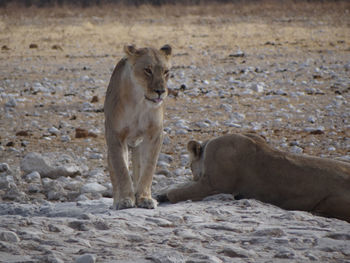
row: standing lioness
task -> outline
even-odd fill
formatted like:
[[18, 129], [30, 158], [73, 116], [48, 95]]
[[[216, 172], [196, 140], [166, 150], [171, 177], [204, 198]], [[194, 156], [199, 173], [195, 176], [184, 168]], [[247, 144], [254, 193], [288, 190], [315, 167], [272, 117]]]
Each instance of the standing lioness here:
[[[172, 49], [169, 45], [165, 45], [159, 50], [152, 48], [144, 48], [138, 49], [134, 46], [125, 46], [126, 57], [119, 61], [112, 74], [106, 95], [104, 107], [105, 119], [105, 132], [108, 150], [108, 163], [113, 190], [114, 206], [118, 210], [136, 206], [146, 208], [155, 208], [157, 203], [151, 196], [151, 187], [153, 175], [163, 138], [163, 101], [167, 94], [166, 84], [169, 76], [169, 61]], [[129, 174], [128, 163], [128, 147], [132, 147], [132, 179]]]
[[188, 148], [191, 158], [191, 166], [194, 182], [176, 186], [160, 195], [159, 199], [175, 202], [187, 200], [199, 200], [207, 196], [218, 193], [232, 193], [243, 198], [252, 198], [279, 206], [284, 209], [309, 211], [321, 215], [338, 218], [350, 222], [350, 164], [344, 162], [323, 158], [292, 154], [274, 149], [267, 144], [263, 138], [252, 134], [233, 134], [216, 138], [201, 144], [195, 141], [189, 141]]

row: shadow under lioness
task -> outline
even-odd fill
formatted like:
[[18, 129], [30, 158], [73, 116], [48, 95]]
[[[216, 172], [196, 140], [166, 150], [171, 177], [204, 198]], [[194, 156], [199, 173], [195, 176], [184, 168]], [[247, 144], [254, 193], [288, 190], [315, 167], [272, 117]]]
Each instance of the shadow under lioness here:
[[220, 193], [231, 193], [242, 198], [252, 198], [290, 210], [299, 210], [308, 211], [319, 215], [341, 219], [350, 222], [350, 163], [328, 159], [288, 153], [271, 148], [262, 137], [251, 134], [233, 134], [216, 138], [201, 144], [195, 141], [189, 141], [188, 148], [191, 158], [191, 165], [194, 181], [171, 187], [158, 195], [158, 201], [169, 201], [173, 203], [188, 200], [200, 200], [209, 195]]

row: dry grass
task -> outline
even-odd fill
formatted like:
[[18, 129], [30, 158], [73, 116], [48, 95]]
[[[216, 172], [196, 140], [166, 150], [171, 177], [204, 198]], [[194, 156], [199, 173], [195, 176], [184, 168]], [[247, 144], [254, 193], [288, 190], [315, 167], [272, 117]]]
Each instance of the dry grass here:
[[236, 1], [232, 3], [225, 4], [215, 3], [208, 3], [196, 5], [186, 5], [180, 4], [168, 5], [164, 5], [157, 7], [149, 5], [133, 6], [127, 6], [120, 4], [109, 4], [95, 7], [81, 8], [73, 6], [42, 8], [33, 7], [27, 8], [21, 6], [9, 5], [5, 8], [0, 9], [0, 15], [10, 17], [18, 21], [25, 20], [24, 16], [29, 19], [42, 18], [54, 19], [100, 17], [98, 16], [108, 17], [114, 21], [127, 22], [143, 19], [162, 19], [166, 18], [167, 22], [176, 20], [183, 17], [213, 17], [231, 19], [234, 21], [246, 21], [251, 20], [256, 21], [265, 20], [269, 21], [279, 19], [283, 19], [287, 22], [310, 19], [325, 20], [335, 23], [350, 25], [349, 22], [350, 2], [346, 0], [334, 1], [299, 1], [287, 0], [283, 1], [273, 0], [264, 0], [260, 1]]

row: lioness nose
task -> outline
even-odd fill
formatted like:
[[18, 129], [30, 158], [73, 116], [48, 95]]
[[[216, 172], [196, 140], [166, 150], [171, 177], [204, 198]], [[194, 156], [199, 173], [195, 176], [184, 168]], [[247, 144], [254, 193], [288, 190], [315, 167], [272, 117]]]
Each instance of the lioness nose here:
[[166, 91], [163, 89], [156, 89], [155, 92], [160, 96]]

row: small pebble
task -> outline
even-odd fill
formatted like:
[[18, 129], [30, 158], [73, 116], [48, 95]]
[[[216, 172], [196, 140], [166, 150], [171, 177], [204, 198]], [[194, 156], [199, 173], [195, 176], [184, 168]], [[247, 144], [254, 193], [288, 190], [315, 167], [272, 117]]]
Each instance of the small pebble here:
[[96, 256], [91, 254], [85, 254], [81, 256], [80, 255], [77, 259], [76, 257], [75, 263], [95, 263], [96, 261]]
[[71, 140], [70, 136], [66, 135], [62, 135], [61, 138], [61, 142], [70, 142]]
[[48, 132], [53, 135], [57, 135], [61, 132], [57, 129], [58, 128], [52, 127], [48, 129]]
[[13, 108], [17, 106], [17, 102], [15, 98], [10, 98], [5, 104], [6, 107], [9, 107]]
[[107, 190], [104, 186], [98, 183], [88, 183], [84, 185], [81, 189], [81, 193], [102, 193]]
[[5, 172], [10, 170], [10, 168], [8, 164], [6, 163], [0, 163], [0, 172]]
[[20, 241], [20, 240], [16, 233], [11, 231], [4, 231], [0, 232], [0, 240], [3, 241], [14, 243], [16, 243]]
[[39, 182], [41, 181], [41, 177], [39, 173], [36, 171], [33, 172], [26, 175], [25, 176], [25, 180], [28, 182]]
[[292, 153], [299, 154], [303, 153], [303, 149], [300, 147], [295, 145], [291, 147], [290, 150]]

